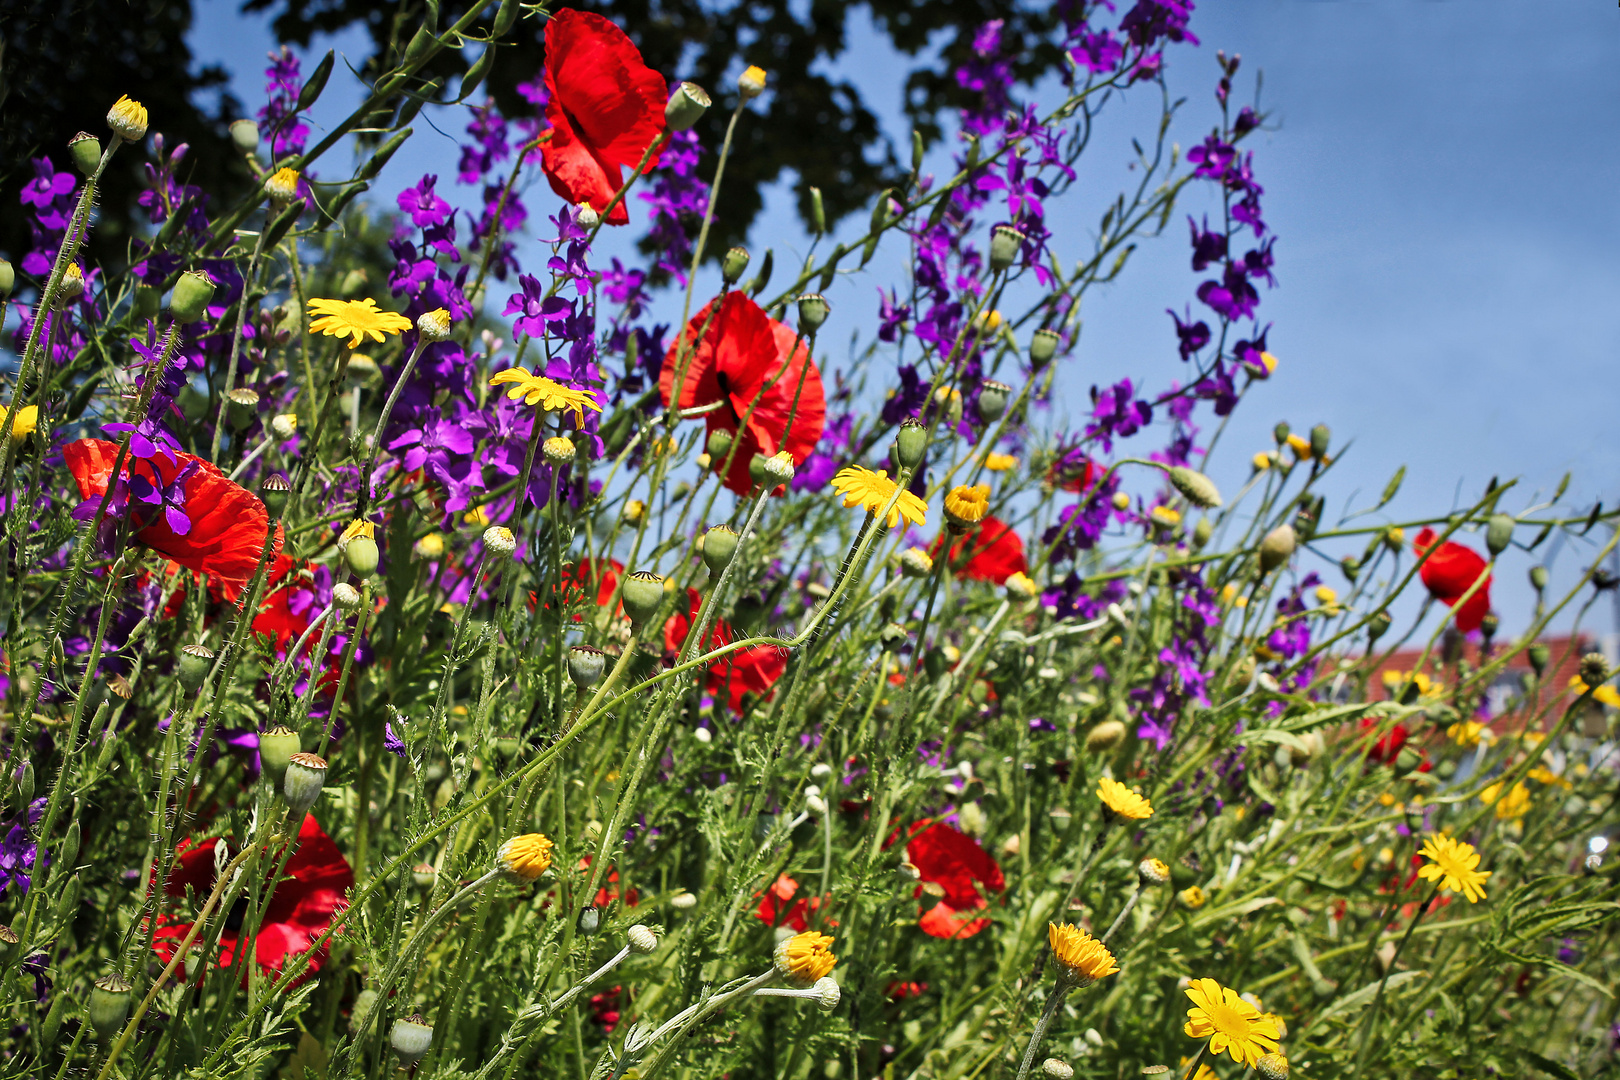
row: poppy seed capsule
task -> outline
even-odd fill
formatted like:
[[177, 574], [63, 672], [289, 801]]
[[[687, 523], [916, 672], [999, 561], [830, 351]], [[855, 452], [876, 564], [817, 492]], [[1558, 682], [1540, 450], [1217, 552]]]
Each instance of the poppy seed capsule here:
[[301, 752], [290, 754], [282, 782], [283, 796], [295, 818], [300, 819], [315, 803], [321, 795], [327, 770], [327, 761], [312, 753]]
[[238, 149], [245, 153], [251, 153], [257, 149], [260, 139], [260, 135], [257, 121], [250, 119], [238, 119], [230, 124], [229, 133], [233, 143]]
[[487, 550], [498, 559], [510, 558], [516, 550], [517, 543], [514, 535], [509, 528], [502, 526], [492, 526], [483, 533], [483, 541]]
[[712, 103], [710, 97], [700, 86], [688, 81], [682, 81], [671, 95], [666, 106], [666, 124], [671, 131], [687, 131], [700, 120]]
[[95, 981], [90, 997], [88, 1011], [91, 1024], [101, 1039], [106, 1040], [123, 1025], [129, 1013], [132, 987], [122, 976], [115, 972], [103, 976]]
[[1367, 631], [1370, 641], [1374, 641], [1387, 632], [1392, 623], [1392, 619], [1388, 612], [1382, 610], [1375, 613], [1369, 618]]
[[259, 734], [259, 753], [263, 771], [277, 784], [281, 783], [291, 757], [301, 749], [301, 740], [297, 733], [285, 725], [277, 725]]
[[606, 654], [595, 648], [583, 645], [577, 645], [570, 648], [567, 659], [569, 677], [579, 689], [588, 689], [596, 684], [602, 676], [605, 666]]
[[664, 580], [660, 575], [646, 571], [637, 571], [630, 574], [623, 583], [621, 599], [624, 609], [635, 627], [639, 628], [658, 610], [664, 598]]
[[81, 131], [74, 136], [68, 144], [71, 156], [75, 165], [83, 176], [88, 177], [92, 176], [98, 168], [102, 152], [99, 140], [88, 133]]
[[600, 927], [600, 909], [593, 905], [588, 905], [581, 910], [577, 920], [577, 929], [580, 934], [587, 937], [595, 934]]
[[412, 1014], [395, 1020], [390, 1030], [390, 1045], [403, 1067], [412, 1068], [425, 1056], [432, 1043], [433, 1028], [422, 1014]]
[[1288, 562], [1297, 547], [1297, 535], [1292, 525], [1286, 523], [1276, 527], [1265, 536], [1259, 547], [1259, 558], [1262, 571], [1268, 572]]
[[189, 324], [197, 321], [205, 314], [207, 305], [212, 298], [216, 287], [214, 281], [205, 271], [192, 270], [181, 274], [172, 291], [170, 305], [171, 314], [180, 323]]
[[1487, 548], [1492, 557], [1498, 556], [1511, 544], [1515, 521], [1512, 516], [1504, 513], [1499, 513], [1491, 516], [1487, 527], [1485, 540]]
[[724, 283], [728, 286], [734, 285], [745, 271], [750, 261], [751, 255], [745, 248], [738, 246], [729, 249], [722, 260], [722, 273]]
[[260, 484], [260, 497], [272, 517], [277, 518], [282, 516], [290, 491], [290, 486], [286, 479], [279, 475], [271, 475]]
[[723, 462], [730, 453], [734, 440], [733, 433], [723, 428], [716, 428], [709, 435], [706, 442], [706, 450], [713, 462]]
[[978, 411], [981, 419], [988, 424], [1000, 419], [1005, 413], [1012, 391], [1012, 387], [998, 381], [986, 381], [982, 384], [978, 404]]
[[436, 870], [430, 863], [419, 863], [412, 869], [412, 878], [415, 885], [420, 888], [425, 889], [429, 888], [434, 884], [437, 874]]
[[1317, 461], [1324, 461], [1330, 442], [1330, 430], [1326, 424], [1317, 424], [1311, 430], [1309, 440], [1311, 455]]
[[201, 645], [194, 644], [186, 646], [182, 649], [177, 668], [177, 676], [183, 688], [189, 693], [195, 692], [203, 683], [210, 671], [215, 659], [215, 653]]
[[1583, 683], [1590, 687], [1598, 686], [1607, 680], [1609, 674], [1607, 660], [1602, 653], [1593, 651], [1582, 656], [1579, 669], [1579, 677]]
[[1550, 657], [1549, 647], [1543, 643], [1537, 643], [1530, 646], [1526, 651], [1527, 658], [1538, 677], [1544, 674]]
[[[250, 426], [257, 417], [257, 408], [260, 398], [258, 392], [250, 388], [235, 388], [226, 395], [229, 402], [227, 417], [229, 424], [234, 430], [241, 431]], [[174, 302], [171, 296], [171, 312]]]
[[918, 420], [909, 417], [903, 421], [893, 444], [893, 455], [897, 468], [915, 470], [920, 464], [926, 451], [927, 441], [927, 430]]
[[702, 548], [702, 557], [711, 575], [719, 576], [734, 557], [740, 539], [737, 533], [727, 525], [719, 524], [712, 527], [704, 534]]
[[1216, 486], [1205, 474], [1183, 466], [1175, 466], [1169, 469], [1168, 476], [1173, 487], [1193, 504], [1204, 509], [1219, 508], [1222, 504], [1222, 499]]
[[805, 333], [814, 334], [824, 324], [830, 313], [830, 306], [821, 294], [805, 294], [798, 298], [797, 303], [800, 330]]
[[1546, 566], [1537, 564], [1529, 569], [1529, 579], [1534, 589], [1539, 592], [1544, 590], [1548, 583], [1548, 572]]
[[989, 255], [989, 267], [994, 272], [1001, 272], [1010, 267], [1017, 259], [1021, 246], [1028, 239], [1024, 233], [1010, 225], [998, 225], [992, 231]]
[[1038, 372], [1054, 357], [1061, 340], [1061, 334], [1055, 330], [1042, 328], [1034, 332], [1029, 348], [1029, 357], [1033, 368]]

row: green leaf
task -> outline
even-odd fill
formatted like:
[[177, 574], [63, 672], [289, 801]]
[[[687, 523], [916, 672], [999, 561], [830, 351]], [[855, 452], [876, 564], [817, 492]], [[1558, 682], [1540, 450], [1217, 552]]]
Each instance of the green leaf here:
[[[1371, 1003], [1378, 992], [1379, 982], [1375, 981], [1334, 1002], [1315, 1019], [1317, 1023], [1339, 1014], [1355, 1011]], [[1417, 978], [1426, 977], [1428, 973], [1422, 970], [1399, 972], [1389, 976], [1385, 985], [1386, 994], [1400, 986]]]
[[1520, 1053], [1528, 1061], [1542, 1071], [1561, 1080], [1581, 1080], [1580, 1076], [1563, 1065], [1528, 1049], [1521, 1048]]

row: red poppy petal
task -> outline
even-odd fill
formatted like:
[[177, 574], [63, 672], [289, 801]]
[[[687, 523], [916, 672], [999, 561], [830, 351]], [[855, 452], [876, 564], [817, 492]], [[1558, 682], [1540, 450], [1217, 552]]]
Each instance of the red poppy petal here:
[[919, 927], [926, 933], [936, 938], [949, 939], [964, 938], [974, 936], [990, 925], [990, 919], [973, 917], [972, 913], [987, 906], [987, 902], [980, 898], [975, 906], [959, 909], [946, 901], [940, 902], [919, 917]]

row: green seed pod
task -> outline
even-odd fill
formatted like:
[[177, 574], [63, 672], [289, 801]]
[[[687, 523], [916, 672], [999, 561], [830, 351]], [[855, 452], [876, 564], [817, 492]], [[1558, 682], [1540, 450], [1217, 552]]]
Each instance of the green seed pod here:
[[727, 525], [719, 524], [710, 528], [704, 535], [702, 557], [711, 575], [717, 578], [731, 561], [736, 551], [740, 538], [736, 532]]
[[981, 419], [988, 424], [1000, 419], [1005, 413], [1013, 388], [999, 381], [988, 380], [982, 383], [978, 403], [978, 411]]
[[706, 451], [712, 460], [717, 466], [723, 464], [730, 452], [735, 438], [731, 432], [723, 428], [717, 428], [709, 434], [706, 444]]
[[493, 746], [497, 754], [504, 760], [510, 760], [522, 749], [522, 740], [515, 734], [499, 734], [492, 739]]
[[79, 851], [81, 839], [80, 825], [78, 821], [74, 819], [69, 826], [55, 858], [56, 865], [63, 870], [70, 871], [74, 869]]
[[1375, 641], [1388, 631], [1392, 623], [1392, 619], [1387, 611], [1380, 610], [1370, 617], [1367, 628], [1369, 642]]
[[390, 1043], [403, 1068], [413, 1068], [426, 1054], [432, 1043], [433, 1028], [420, 1013], [394, 1020], [390, 1033]]
[[1605, 682], [1609, 675], [1607, 660], [1601, 652], [1593, 651], [1582, 656], [1578, 673], [1582, 682], [1589, 686], [1598, 686]]
[[1174, 488], [1196, 506], [1207, 509], [1220, 507], [1223, 503], [1221, 497], [1214, 483], [1204, 474], [1183, 466], [1174, 466], [1169, 470], [1168, 477]]
[[1201, 550], [1211, 539], [1213, 532], [1213, 525], [1209, 518], [1201, 517], [1194, 526], [1191, 539], [1194, 551]]
[[328, 763], [316, 754], [300, 752], [290, 755], [282, 782], [283, 794], [295, 821], [300, 821], [321, 795]]
[[272, 518], [279, 519], [283, 513], [291, 490], [288, 481], [278, 474], [273, 474], [265, 479], [260, 486], [260, 496]]
[[1310, 430], [1310, 443], [1313, 460], [1324, 461], [1330, 442], [1330, 429], [1324, 424], [1317, 424]]
[[810, 186], [809, 191], [811, 207], [811, 223], [814, 234], [819, 236], [827, 232], [825, 212], [822, 193], [820, 187]]
[[238, 432], [244, 430], [252, 424], [257, 417], [257, 408], [260, 398], [258, 392], [250, 388], [237, 388], [230, 391], [227, 397], [230, 403], [227, 413], [227, 419], [231, 427]]
[[1422, 754], [1411, 746], [1403, 746], [1399, 752], [1394, 764], [1395, 772], [1399, 775], [1405, 775], [1418, 768], [1422, 761]]
[[68, 880], [58, 898], [54, 911], [54, 917], [57, 922], [64, 925], [70, 923], [77, 912], [80, 888], [79, 874], [75, 873]]
[[893, 456], [898, 469], [916, 469], [921, 462], [927, 446], [927, 429], [915, 418], [907, 418], [902, 423], [893, 445]]
[[297, 733], [284, 725], [277, 725], [259, 734], [259, 750], [261, 766], [265, 774], [278, 786], [282, 783], [290, 758], [301, 750], [301, 740]]
[[1286, 444], [1291, 433], [1290, 425], [1285, 421], [1280, 421], [1275, 425], [1273, 433], [1276, 444], [1280, 447]]
[[28, 804], [33, 800], [35, 791], [35, 773], [31, 761], [26, 761], [23, 765], [18, 777], [17, 798], [21, 812], [26, 812]]
[[606, 654], [600, 650], [587, 645], [575, 645], [570, 648], [567, 661], [569, 677], [579, 689], [588, 689], [596, 684], [601, 678], [605, 668]]
[[1353, 583], [1357, 580], [1361, 567], [1361, 562], [1355, 555], [1346, 555], [1341, 559], [1340, 566], [1347, 580]]
[[343, 552], [345, 560], [351, 571], [360, 577], [367, 577], [376, 572], [380, 557], [377, 542], [370, 536], [357, 536], [350, 539]]
[[177, 666], [177, 676], [183, 689], [188, 693], [195, 693], [209, 675], [215, 660], [215, 654], [209, 649], [197, 643], [183, 647]]
[[593, 904], [586, 906], [581, 910], [577, 919], [577, 928], [579, 933], [584, 936], [593, 936], [600, 927], [601, 917], [600, 909]]
[[1539, 592], [1544, 590], [1548, 583], [1548, 569], [1543, 565], [1532, 566], [1529, 572], [1529, 579], [1533, 587]]
[[1510, 546], [1516, 522], [1512, 516], [1505, 513], [1499, 513], [1491, 516], [1488, 522], [1485, 539], [1487, 548], [1493, 558], [1499, 555]]
[[799, 297], [797, 303], [800, 329], [803, 333], [814, 334], [826, 320], [830, 312], [830, 307], [824, 297], [819, 294], [804, 294]]
[[215, 291], [215, 283], [209, 275], [203, 271], [193, 270], [182, 274], [177, 281], [171, 294], [170, 310], [176, 321], [185, 324], [195, 323], [205, 314], [206, 308]]
[[83, 176], [88, 177], [92, 176], [98, 167], [102, 153], [102, 149], [98, 139], [88, 133], [81, 131], [72, 138], [68, 144], [71, 156], [76, 167]]
[[[399, 131], [377, 149], [356, 174], [355, 179], [364, 182], [375, 178], [385, 166], [398, 149], [413, 135], [413, 128], [407, 127]], [[363, 184], [354, 193], [367, 189]], [[333, 213], [337, 212], [335, 207]]]
[[1297, 548], [1297, 536], [1294, 528], [1286, 523], [1276, 527], [1267, 534], [1260, 544], [1259, 553], [1262, 572], [1268, 572], [1286, 563]]
[[637, 571], [630, 574], [623, 582], [622, 593], [623, 606], [633, 625], [639, 629], [661, 606], [664, 596], [664, 579], [659, 575], [646, 571]]
[[1499, 628], [1499, 618], [1492, 612], [1487, 612], [1481, 619], [1480, 628], [1482, 635], [1487, 643], [1493, 640]]
[[44, 1046], [55, 1046], [60, 1031], [61, 1024], [66, 1014], [69, 999], [67, 994], [54, 994], [54, 1000], [48, 1013], [40, 1028], [40, 1037]]
[[297, 102], [297, 111], [304, 111], [313, 105], [323, 91], [333, 69], [335, 61], [335, 53], [330, 49], [301, 88]]
[[1088, 752], [1099, 753], [1116, 748], [1123, 740], [1128, 732], [1122, 721], [1110, 719], [1100, 722], [1087, 733], [1085, 745]]
[[229, 127], [229, 133], [233, 143], [238, 149], [245, 153], [253, 153], [258, 147], [260, 140], [260, 134], [257, 122], [252, 119], [243, 118], [232, 122]]
[[993, 230], [990, 244], [989, 265], [991, 270], [998, 273], [1007, 269], [1017, 260], [1021, 246], [1028, 239], [1024, 233], [1010, 225], [998, 225]]
[[729, 249], [722, 260], [722, 273], [724, 283], [729, 287], [735, 285], [750, 263], [750, 254], [745, 248], [738, 246]]
[[751, 482], [757, 486], [764, 486], [770, 479], [767, 466], [770, 459], [762, 453], [756, 453], [749, 461], [749, 471]]
[[115, 972], [103, 976], [96, 980], [90, 996], [88, 1011], [91, 1024], [101, 1039], [106, 1040], [123, 1026], [128, 1016], [132, 995], [132, 987], [122, 976]]
[[1054, 357], [1061, 340], [1061, 334], [1057, 331], [1049, 329], [1039, 329], [1034, 332], [1029, 348], [1029, 357], [1032, 367], [1038, 372]]
[[681, 82], [670, 97], [666, 106], [666, 124], [671, 131], [687, 131], [698, 123], [712, 103], [711, 98], [702, 88], [692, 82]]
[[1550, 651], [1548, 646], [1542, 643], [1537, 643], [1532, 645], [1526, 650], [1527, 658], [1538, 677], [1543, 675], [1550, 658]]

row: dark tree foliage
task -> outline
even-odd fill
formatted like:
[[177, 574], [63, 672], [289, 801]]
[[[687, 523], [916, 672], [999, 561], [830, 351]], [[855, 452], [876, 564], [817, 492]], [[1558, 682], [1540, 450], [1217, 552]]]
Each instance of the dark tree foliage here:
[[[68, 168], [67, 142], [81, 129], [106, 141], [105, 112], [124, 93], [145, 103], [153, 120], [151, 131], [162, 133], [167, 146], [189, 143], [181, 178], [227, 200], [240, 192], [248, 174], [227, 137], [227, 123], [241, 114], [241, 107], [222, 88], [228, 76], [215, 64], [195, 69], [186, 38], [192, 19], [191, 4], [183, 0], [0, 0], [0, 253], [15, 261], [33, 245], [18, 192], [35, 175], [30, 159], [49, 154], [59, 168]], [[113, 158], [100, 193], [102, 223], [91, 235], [93, 259], [120, 262], [128, 237], [117, 234], [142, 190], [141, 155], [125, 154]]]

